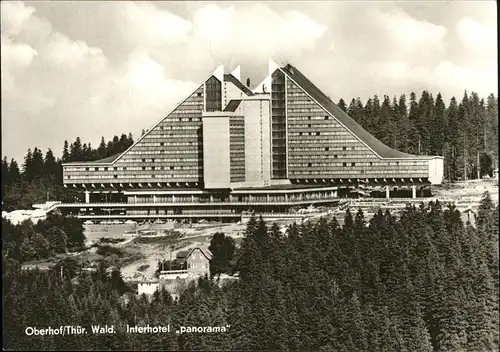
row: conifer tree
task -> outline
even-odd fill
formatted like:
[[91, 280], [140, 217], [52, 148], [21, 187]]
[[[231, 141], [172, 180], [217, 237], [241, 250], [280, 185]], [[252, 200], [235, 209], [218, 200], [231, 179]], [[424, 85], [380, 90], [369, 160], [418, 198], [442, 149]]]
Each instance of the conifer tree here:
[[448, 124], [446, 144], [447, 145], [446, 152], [444, 155], [445, 159], [445, 175], [450, 181], [457, 180], [459, 172], [458, 168], [459, 168], [458, 162], [460, 153], [459, 122], [459, 111], [456, 99], [452, 96], [450, 103], [446, 112]]
[[409, 112], [408, 116], [410, 125], [409, 128], [409, 152], [413, 154], [421, 154], [420, 136], [420, 132], [417, 126], [419, 122], [419, 105], [417, 102], [416, 94], [412, 91], [410, 94], [410, 103]]
[[33, 156], [30, 148], [28, 151], [25, 157], [25, 160], [23, 168], [23, 176], [27, 181], [31, 181], [32, 180], [34, 176], [34, 172], [32, 164], [32, 160]]
[[4, 186], [7, 185], [9, 185], [11, 181], [10, 182], [9, 164], [6, 156], [4, 156], [4, 158], [2, 160], [2, 178], [3, 182], [2, 182]]
[[9, 165], [9, 177], [11, 182], [19, 182], [21, 177], [21, 175], [17, 162], [12, 158]]
[[433, 119], [430, 124], [430, 141], [431, 139], [430, 154], [433, 155], [443, 155], [443, 151], [446, 140], [446, 131], [448, 131], [448, 127], [446, 121], [446, 110], [444, 102], [442, 98], [441, 93], [438, 93], [433, 109]]
[[62, 156], [62, 159], [61, 159], [63, 163], [66, 163], [70, 161], [70, 157], [69, 150], [68, 141], [66, 140], [65, 139], [64, 144]]
[[340, 99], [337, 105], [338, 105], [338, 107], [342, 109], [345, 112], [347, 112], [347, 107], [345, 102], [341, 97]]
[[44, 161], [43, 175], [48, 178], [51, 179], [55, 179], [56, 175], [58, 171], [58, 166], [56, 162], [56, 160], [51, 149], [48, 149], [45, 156]]

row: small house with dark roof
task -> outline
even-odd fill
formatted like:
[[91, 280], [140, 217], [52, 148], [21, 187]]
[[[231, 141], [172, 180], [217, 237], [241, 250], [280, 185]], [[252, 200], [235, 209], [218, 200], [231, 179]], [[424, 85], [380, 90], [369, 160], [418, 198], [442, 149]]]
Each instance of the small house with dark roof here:
[[192, 273], [204, 275], [206, 273], [207, 275], [210, 271], [210, 261], [212, 257], [212, 254], [209, 249], [203, 246], [198, 246], [190, 249], [190, 250], [178, 252], [176, 258], [184, 263], [185, 266], [188, 273]]

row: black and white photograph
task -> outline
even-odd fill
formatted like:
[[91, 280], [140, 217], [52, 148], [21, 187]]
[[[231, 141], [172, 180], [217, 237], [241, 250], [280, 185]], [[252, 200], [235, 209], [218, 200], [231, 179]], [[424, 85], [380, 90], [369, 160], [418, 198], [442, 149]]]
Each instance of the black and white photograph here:
[[494, 1], [1, 1], [2, 321], [4, 351], [239, 351], [402, 352], [491, 352], [499, 350], [499, 275], [498, 4]]

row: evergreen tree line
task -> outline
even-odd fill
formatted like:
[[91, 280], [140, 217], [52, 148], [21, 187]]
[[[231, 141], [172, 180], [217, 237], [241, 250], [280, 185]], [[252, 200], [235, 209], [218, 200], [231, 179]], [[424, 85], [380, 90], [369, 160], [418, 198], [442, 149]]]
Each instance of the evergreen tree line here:
[[102, 159], [122, 152], [129, 148], [134, 142], [131, 132], [127, 135], [122, 133], [120, 137], [115, 135], [112, 139], [106, 143], [104, 137], [101, 137], [101, 141], [97, 149], [93, 149], [90, 142], [82, 144], [80, 137], [77, 137], [75, 141], [69, 145], [67, 141], [64, 142], [62, 161], [64, 163], [75, 161], [92, 161]]
[[28, 209], [35, 203], [42, 203], [49, 199], [63, 201], [74, 201], [78, 194], [74, 190], [63, 188], [63, 180], [62, 163], [77, 161], [89, 161], [101, 159], [124, 151], [133, 144], [132, 135], [121, 134], [121, 137], [115, 136], [106, 144], [102, 136], [101, 143], [97, 149], [93, 149], [90, 143], [82, 144], [79, 136], [70, 146], [65, 140], [61, 158], [56, 158], [52, 150], [48, 149], [45, 154], [37, 147], [28, 149], [21, 171], [18, 162], [12, 158], [9, 162], [6, 156], [2, 159], [2, 182], [3, 210]]
[[423, 91], [419, 99], [413, 91], [408, 98], [403, 94], [398, 98], [385, 95], [381, 102], [377, 95], [367, 100], [364, 106], [360, 98], [352, 99], [348, 105], [342, 98], [337, 104], [368, 131], [385, 144], [400, 151], [418, 155], [439, 155], [444, 156], [445, 178], [452, 181], [457, 180], [480, 178], [485, 175], [491, 175], [493, 167], [497, 166], [498, 160], [498, 98], [491, 94], [485, 100], [473, 92], [469, 94], [465, 92], [461, 101], [452, 96], [447, 107], [440, 92], [435, 97], [427, 91]]
[[2, 218], [2, 230], [3, 258], [12, 259], [20, 263], [32, 260], [46, 259], [57, 254], [83, 249], [85, 239], [83, 225], [82, 221], [75, 217], [65, 217], [61, 215], [50, 213], [45, 220], [40, 220], [36, 225], [30, 220], [26, 220], [17, 225], [13, 225], [10, 221]]
[[[262, 219], [249, 221], [240, 249], [235, 253], [234, 262], [240, 274], [240, 281], [219, 285], [216, 278], [203, 278], [187, 287], [175, 301], [164, 291], [157, 292], [150, 301], [126, 292], [116, 272], [113, 285], [103, 269], [91, 276], [78, 272], [78, 265], [64, 264], [64, 268], [73, 267], [72, 271], [55, 269], [48, 272], [22, 271], [14, 260], [4, 260], [4, 315], [4, 348], [21, 350], [70, 348], [81, 350], [294, 350], [321, 351], [479, 351], [498, 351], [498, 206], [494, 206], [489, 195], [485, 195], [478, 212], [476, 227], [462, 223], [460, 212], [451, 205], [444, 207], [439, 202], [418, 206], [408, 205], [399, 218], [381, 210], [368, 221], [360, 210], [354, 216], [347, 211], [343, 227], [334, 219], [290, 226], [284, 235], [275, 224], [268, 228]], [[118, 333], [111, 335], [25, 336], [25, 326], [57, 326], [70, 324], [88, 327], [92, 324], [114, 325]], [[125, 334], [125, 325], [171, 325], [173, 330], [182, 326], [229, 326], [226, 333], [191, 333]]]

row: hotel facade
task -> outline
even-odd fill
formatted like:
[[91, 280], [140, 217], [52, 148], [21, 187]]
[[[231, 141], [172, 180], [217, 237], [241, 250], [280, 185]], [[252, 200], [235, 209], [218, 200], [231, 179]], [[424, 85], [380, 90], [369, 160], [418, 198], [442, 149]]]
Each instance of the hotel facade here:
[[301, 207], [318, 204], [334, 204], [343, 198], [402, 195], [413, 199], [430, 190], [431, 185], [441, 183], [443, 176], [443, 158], [439, 156], [419, 156], [407, 154], [390, 148], [371, 135], [334, 103], [295, 67], [288, 65], [280, 67], [270, 59], [268, 76], [253, 91], [240, 82], [239, 67], [227, 75], [221, 65], [181, 103], [151, 128], [128, 149], [122, 153], [97, 161], [67, 163], [63, 165], [64, 185], [82, 192], [82, 203], [59, 205], [84, 218], [118, 218], [122, 219], [239, 217], [244, 212], [287, 212], [293, 207]]

